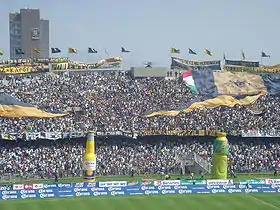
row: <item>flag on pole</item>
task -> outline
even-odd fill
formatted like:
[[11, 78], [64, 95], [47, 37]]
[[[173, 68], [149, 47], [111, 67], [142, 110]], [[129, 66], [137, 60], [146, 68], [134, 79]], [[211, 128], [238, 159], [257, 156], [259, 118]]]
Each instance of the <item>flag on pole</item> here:
[[266, 58], [271, 56], [262, 51], [262, 56], [260, 57]]
[[33, 54], [38, 54], [42, 52], [38, 49], [36, 48], [35, 48], [33, 48]]
[[242, 50], [242, 60], [245, 60], [246, 58], [245, 54]]
[[77, 53], [79, 51], [77, 49], [69, 47], [68, 49], [68, 53]]
[[171, 49], [171, 53], [178, 54], [180, 54], [180, 49], [179, 49], [172, 47]]
[[121, 52], [124, 53], [129, 53], [131, 51], [124, 49], [126, 48], [121, 47]]
[[226, 60], [226, 56], [224, 52], [223, 55], [223, 59]]
[[93, 48], [88, 47], [90, 48], [88, 48], [88, 53], [98, 53], [98, 51]]
[[58, 48], [51, 48], [51, 53], [54, 53], [52, 54], [57, 53], [61, 53], [61, 50]]
[[17, 49], [15, 49], [15, 53], [18, 55], [20, 55], [21, 53], [21, 55], [26, 53], [21, 49], [19, 48]]
[[190, 48], [189, 49], [189, 54], [197, 55], [197, 53], [193, 50]]
[[210, 55], [208, 56], [212, 56], [212, 52], [210, 50], [206, 49], [205, 50], [205, 54]]

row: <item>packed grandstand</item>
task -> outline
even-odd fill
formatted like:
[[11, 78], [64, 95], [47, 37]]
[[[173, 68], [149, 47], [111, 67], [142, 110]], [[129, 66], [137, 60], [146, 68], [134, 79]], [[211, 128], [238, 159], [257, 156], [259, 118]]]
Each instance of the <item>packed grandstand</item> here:
[[[222, 98], [209, 91], [203, 85], [207, 82], [199, 71], [204, 72], [212, 72], [206, 78], [228, 75], [222, 72], [214, 74], [207, 63], [203, 62], [203, 68], [195, 68], [187, 63], [178, 64], [179, 60], [172, 63], [186, 72], [192, 71], [193, 80], [196, 84], [196, 94], [189, 80], [184, 81], [181, 76], [170, 80], [163, 78], [134, 78], [129, 71], [73, 71], [43, 72], [30, 70], [23, 75], [21, 71], [14, 71], [10, 75], [11, 62], [6, 62], [7, 67], [2, 76], [0, 87], [2, 100], [1, 109], [0, 128], [2, 141], [0, 148], [0, 178], [10, 178], [18, 175], [29, 178], [45, 178], [52, 177], [58, 170], [61, 176], [79, 176], [81, 171], [81, 161], [84, 150], [85, 133], [89, 130], [95, 130], [97, 134], [97, 174], [104, 175], [126, 175], [133, 171], [140, 174], [146, 173], [157, 174], [163, 172], [177, 174], [181, 172], [175, 154], [195, 152], [210, 162], [213, 154], [212, 149], [213, 132], [223, 129], [229, 134], [230, 150], [229, 160], [231, 168], [236, 172], [256, 172], [273, 171], [279, 167], [280, 156], [279, 143], [280, 127], [279, 123], [280, 101], [278, 96], [277, 81], [256, 75], [246, 74], [251, 82], [250, 86], [245, 95], [243, 89], [245, 80], [236, 80], [236, 85], [242, 93], [239, 98], [229, 99], [233, 104], [228, 106], [222, 103], [228, 103], [229, 96]], [[7, 117], [9, 107], [19, 106], [31, 105], [44, 112], [64, 115], [59, 117], [24, 117], [20, 114], [12, 117]], [[216, 86], [218, 90], [215, 94], [228, 91], [236, 91], [236, 89], [224, 90]], [[216, 106], [210, 106], [205, 100], [211, 100], [211, 104]], [[249, 65], [245, 68], [257, 68]], [[51, 61], [43, 61], [44, 65]], [[256, 86], [251, 84], [258, 81]], [[12, 107], [12, 112], [17, 113]], [[37, 74], [27, 74], [32, 72]], [[54, 70], [58, 68], [49, 68]]]

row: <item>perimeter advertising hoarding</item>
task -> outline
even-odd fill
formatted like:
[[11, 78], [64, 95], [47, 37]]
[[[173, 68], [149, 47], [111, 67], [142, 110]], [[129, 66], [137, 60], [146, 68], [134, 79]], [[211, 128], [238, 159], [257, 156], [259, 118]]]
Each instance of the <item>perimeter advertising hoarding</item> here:
[[[152, 195], [156, 194], [160, 195], [175, 194], [221, 194], [244, 193], [280, 193], [280, 185], [267, 185], [269, 184], [251, 185], [247, 189], [245, 185], [234, 185], [230, 183], [224, 185], [220, 182], [216, 185], [211, 185], [215, 182], [210, 182], [210, 185], [195, 185], [197, 184], [189, 185], [180, 185], [180, 180], [164, 180], [160, 182], [159, 181], [155, 184], [161, 183], [161, 186], [131, 186], [126, 182], [108, 182], [86, 183], [70, 183], [48, 184], [36, 184], [18, 185], [14, 185], [13, 188], [4, 188], [0, 186], [0, 200], [22, 199], [35, 198], [62, 198], [69, 197], [92, 196], [120, 196], [143, 195]], [[100, 187], [102, 186], [112, 186], [110, 187]], [[39, 189], [33, 189], [35, 188], [41, 188]]]

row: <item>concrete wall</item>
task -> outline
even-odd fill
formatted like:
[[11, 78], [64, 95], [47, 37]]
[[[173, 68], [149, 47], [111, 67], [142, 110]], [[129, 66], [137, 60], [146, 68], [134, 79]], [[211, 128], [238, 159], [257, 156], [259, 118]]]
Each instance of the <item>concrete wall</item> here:
[[32, 38], [32, 33], [33, 31], [38, 29], [40, 32], [40, 14], [39, 9], [22, 9], [20, 10], [21, 20], [21, 35], [22, 49], [23, 49], [25, 53], [22, 57], [25, 58], [29, 58], [33, 57], [33, 49], [35, 48], [40, 49], [40, 35], [37, 40], [36, 38]]
[[49, 20], [40, 20], [40, 47], [41, 53], [39, 55], [40, 58], [49, 58], [49, 27]]

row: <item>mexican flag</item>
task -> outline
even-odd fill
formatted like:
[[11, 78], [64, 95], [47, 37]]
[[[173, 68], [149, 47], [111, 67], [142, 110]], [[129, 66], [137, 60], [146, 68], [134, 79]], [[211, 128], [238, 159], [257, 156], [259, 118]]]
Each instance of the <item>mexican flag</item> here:
[[193, 79], [192, 72], [186, 72], [184, 73], [183, 73], [182, 77], [185, 82], [190, 89], [191, 89], [191, 93], [194, 94], [199, 94], [199, 93], [196, 87]]

